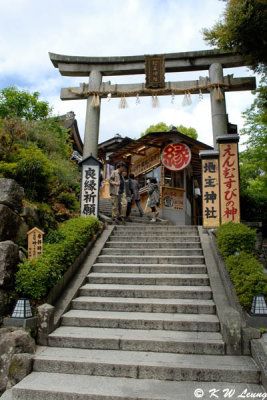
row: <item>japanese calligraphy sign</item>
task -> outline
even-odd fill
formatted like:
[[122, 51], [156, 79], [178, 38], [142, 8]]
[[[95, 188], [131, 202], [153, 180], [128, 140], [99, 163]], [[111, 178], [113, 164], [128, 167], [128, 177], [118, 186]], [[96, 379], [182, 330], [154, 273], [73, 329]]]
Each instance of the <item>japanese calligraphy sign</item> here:
[[165, 58], [166, 57], [157, 55], [158, 56], [145, 56], [145, 57], [146, 87], [148, 88], [164, 88], [165, 86]]
[[220, 173], [221, 195], [221, 223], [226, 223], [231, 221], [236, 222], [240, 222], [240, 213], [239, 190], [239, 177], [238, 154], [238, 144], [235, 142], [230, 143], [225, 142], [219, 144], [220, 160]]
[[203, 155], [202, 160], [202, 180], [203, 218], [203, 226], [210, 227], [220, 226], [220, 206], [219, 183], [219, 166], [218, 157], [206, 158]]
[[150, 169], [158, 164], [160, 164], [160, 151], [159, 149], [145, 157], [141, 157], [132, 165], [131, 169], [131, 173], [135, 174], [135, 176], [139, 175]]
[[100, 162], [93, 157], [94, 156], [89, 156], [81, 162], [82, 166], [82, 177], [81, 200], [81, 216], [91, 216], [98, 217], [99, 189]]
[[36, 227], [27, 232], [28, 238], [28, 260], [30, 260], [42, 254], [43, 250], [43, 234], [45, 233]]
[[189, 164], [191, 160], [191, 152], [188, 146], [182, 143], [169, 143], [163, 150], [161, 156], [161, 160], [163, 165], [168, 169], [172, 171], [180, 171], [186, 168]]

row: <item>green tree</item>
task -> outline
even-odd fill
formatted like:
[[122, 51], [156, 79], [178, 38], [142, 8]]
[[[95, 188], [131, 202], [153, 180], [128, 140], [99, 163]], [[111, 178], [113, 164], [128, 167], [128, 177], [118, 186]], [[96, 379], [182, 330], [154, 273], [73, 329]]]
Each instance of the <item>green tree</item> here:
[[140, 137], [144, 136], [149, 133], [152, 132], [163, 132], [167, 131], [171, 129], [171, 126], [166, 125], [164, 122], [160, 122], [155, 125], [151, 125], [144, 131], [146, 132], [141, 133]]
[[47, 117], [51, 111], [48, 103], [44, 101], [39, 101], [39, 93], [35, 92], [32, 94], [24, 90], [19, 90], [14, 86], [10, 86], [12, 87], [5, 88], [0, 91], [0, 118], [12, 118], [16, 117], [21, 118], [28, 120], [32, 120], [43, 119]]
[[267, 85], [266, 87], [267, 78], [263, 77], [258, 88], [254, 93], [256, 97], [252, 105], [243, 114], [245, 121], [244, 127], [241, 132], [241, 135], [249, 137], [245, 143], [247, 145], [247, 149], [240, 154], [240, 167], [241, 171], [242, 187], [247, 189], [252, 186], [254, 192], [256, 183], [259, 191], [265, 191], [267, 196], [267, 160], [266, 156], [267, 152]]
[[[168, 131], [172, 129], [172, 125], [167, 125], [163, 122], [159, 122], [159, 123], [155, 125], [151, 125], [147, 128], [145, 132], [141, 133], [140, 137], [141, 137], [151, 132], [163, 132]], [[178, 125], [180, 126], [177, 126], [177, 130], [181, 133], [194, 139], [197, 139], [198, 135], [196, 130], [194, 128], [190, 127], [188, 128], [182, 125]]]
[[241, 132], [241, 135], [246, 135], [247, 139], [247, 146], [246, 150], [240, 153], [240, 178], [241, 214], [242, 218], [249, 221], [263, 221], [265, 233], [267, 226], [267, 212], [266, 208], [267, 196], [267, 161], [266, 157], [267, 151], [267, 96], [266, 77], [263, 77], [258, 89], [253, 93], [257, 95], [250, 108], [243, 113], [246, 120], [244, 127]]
[[257, 72], [266, 72], [267, 56], [266, 46], [267, 42], [267, 4], [266, 0], [230, 0], [226, 3], [226, 7], [222, 17], [211, 29], [204, 28], [202, 31], [204, 38], [209, 44], [223, 50], [239, 52], [243, 55], [246, 62], [250, 66]]
[[182, 125], [178, 125], [180, 126], [177, 126], [177, 130], [183, 134], [192, 138], [196, 140], [197, 140], [198, 136], [196, 129], [191, 127], [188, 128]]

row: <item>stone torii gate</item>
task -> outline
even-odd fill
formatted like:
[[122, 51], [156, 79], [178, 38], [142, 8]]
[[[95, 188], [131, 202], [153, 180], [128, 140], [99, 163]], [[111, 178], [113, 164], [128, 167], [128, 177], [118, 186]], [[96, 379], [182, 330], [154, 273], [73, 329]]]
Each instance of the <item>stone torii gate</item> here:
[[[116, 97], [173, 95], [178, 95], [202, 93], [210, 93], [214, 149], [217, 149], [217, 137], [223, 136], [228, 133], [226, 108], [224, 92], [252, 90], [256, 87], [254, 77], [236, 78], [231, 75], [223, 76], [223, 68], [239, 67], [245, 65], [242, 56], [236, 53], [228, 53], [215, 50], [199, 51], [150, 56], [104, 57], [93, 57], [71, 56], [48, 53], [53, 64], [63, 76], [74, 76], [89, 77], [89, 83], [83, 83], [77, 88], [61, 88], [61, 100], [87, 99], [87, 107], [85, 129], [83, 158], [91, 154], [97, 158], [101, 98]], [[180, 72], [209, 70], [209, 77], [200, 77], [199, 80], [190, 81], [164, 82], [164, 72]], [[146, 84], [113, 84], [101, 81], [103, 76], [146, 74]]]

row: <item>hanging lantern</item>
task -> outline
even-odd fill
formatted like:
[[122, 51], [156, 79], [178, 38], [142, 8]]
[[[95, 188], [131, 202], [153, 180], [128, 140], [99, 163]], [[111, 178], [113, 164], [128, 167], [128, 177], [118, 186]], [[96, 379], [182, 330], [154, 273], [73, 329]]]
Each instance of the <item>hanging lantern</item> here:
[[199, 89], [199, 101], [202, 101], [203, 99], [203, 95], [201, 89]]
[[136, 96], [136, 105], [139, 105], [141, 103], [140, 98], [138, 93]]
[[108, 102], [111, 100], [112, 96], [112, 94], [110, 93], [108, 93], [107, 98]]
[[175, 96], [173, 92], [171, 95], [171, 104], [174, 104], [175, 100]]

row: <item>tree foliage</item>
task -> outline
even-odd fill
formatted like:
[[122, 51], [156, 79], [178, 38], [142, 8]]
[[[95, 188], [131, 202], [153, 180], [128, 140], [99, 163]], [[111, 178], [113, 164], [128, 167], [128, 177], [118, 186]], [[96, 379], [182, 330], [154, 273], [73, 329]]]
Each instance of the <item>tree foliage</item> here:
[[242, 218], [248, 221], [262, 221], [266, 233], [267, 223], [267, 211], [266, 207], [267, 197], [267, 161], [266, 157], [267, 151], [267, 96], [266, 77], [263, 77], [258, 89], [253, 93], [257, 95], [250, 108], [243, 113], [245, 120], [245, 125], [240, 134], [247, 136], [247, 146], [246, 150], [240, 153], [240, 180], [241, 212]]
[[[168, 125], [163, 122], [160, 122], [155, 125], [151, 125], [147, 128], [145, 132], [141, 133], [141, 137], [151, 132], [163, 132], [171, 130], [173, 126], [172, 125]], [[197, 139], [198, 135], [197, 132], [194, 128], [190, 127], [188, 128], [182, 125], [180, 125], [176, 127], [179, 132], [194, 139]]]
[[243, 114], [245, 121], [244, 127], [241, 132], [241, 135], [248, 137], [247, 142], [246, 140], [247, 149], [240, 154], [240, 168], [241, 172], [242, 188], [249, 190], [250, 187], [254, 193], [256, 190], [265, 193], [267, 199], [267, 160], [266, 156], [267, 152], [267, 86], [266, 88], [267, 78], [263, 77], [258, 88], [254, 93], [256, 97], [252, 105]]
[[[67, 130], [63, 127], [58, 119], [48, 115], [49, 107], [46, 102], [38, 102], [38, 93], [30, 94], [12, 87], [1, 91], [9, 101], [5, 102], [0, 100], [0, 177], [14, 179], [25, 188], [25, 201], [32, 203], [38, 202], [38, 207], [43, 204], [54, 213], [55, 218], [59, 221], [66, 219], [78, 212], [79, 208], [78, 197], [79, 197], [80, 175], [76, 162], [70, 160], [72, 149]], [[49, 220], [48, 225], [41, 228], [48, 230], [55, 222]]]
[[33, 120], [42, 119], [46, 118], [49, 114], [51, 110], [48, 103], [44, 101], [39, 101], [39, 93], [35, 92], [31, 94], [24, 90], [18, 90], [18, 88], [14, 86], [10, 86], [12, 87], [5, 88], [0, 91], [0, 118], [22, 118], [28, 120]]
[[222, 17], [211, 29], [204, 28], [202, 32], [205, 40], [211, 45], [223, 50], [239, 52], [243, 55], [246, 62], [250, 66], [257, 72], [266, 72], [267, 56], [266, 46], [267, 42], [267, 4], [266, 0], [230, 0], [226, 3], [226, 7]]

